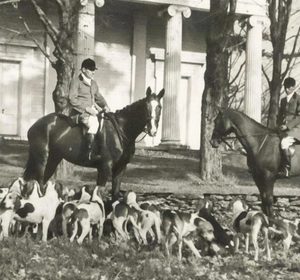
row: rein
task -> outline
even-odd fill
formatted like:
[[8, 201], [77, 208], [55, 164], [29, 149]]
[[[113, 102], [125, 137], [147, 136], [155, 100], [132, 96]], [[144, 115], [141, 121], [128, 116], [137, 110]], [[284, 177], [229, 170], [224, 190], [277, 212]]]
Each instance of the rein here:
[[148, 134], [148, 133], [144, 131], [143, 130], [144, 134], [140, 140], [135, 141], [135, 143], [138, 143], [142, 141]]
[[115, 116], [110, 115], [106, 113], [104, 114], [104, 118], [110, 121], [113, 125], [116, 131], [122, 148], [123, 148], [123, 141], [126, 140], [127, 140], [127, 138], [123, 131], [120, 128], [114, 117]]
[[[256, 137], [260, 136], [265, 135], [263, 140], [259, 147], [257, 154], [258, 153], [259, 153], [264, 145], [266, 141], [268, 136], [274, 135], [274, 136], [278, 134], [274, 134], [266, 133], [267, 134], [262, 134], [244, 135], [240, 136], [240, 138], [255, 137]], [[237, 139], [239, 137], [235, 136], [230, 136], [232, 137], [222, 137], [221, 140], [224, 144], [228, 146], [232, 151], [236, 151], [232, 146], [231, 144], [226, 141], [227, 140], [233, 139]], [[242, 155], [247, 156], [247, 153], [240, 151], [239, 151]]]

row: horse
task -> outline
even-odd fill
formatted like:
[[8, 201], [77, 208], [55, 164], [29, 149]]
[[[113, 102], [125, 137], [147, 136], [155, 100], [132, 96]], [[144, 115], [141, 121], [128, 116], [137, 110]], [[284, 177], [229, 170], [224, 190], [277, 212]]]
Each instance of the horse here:
[[160, 102], [165, 92], [163, 88], [158, 94], [153, 93], [149, 86], [146, 92], [146, 97], [135, 102], [114, 113], [110, 112], [105, 114], [105, 119], [98, 119], [101, 124], [94, 142], [99, 146], [98, 153], [102, 158], [95, 160], [89, 160], [87, 155], [88, 147], [86, 136], [84, 134], [84, 125], [74, 125], [70, 117], [60, 114], [52, 113], [37, 120], [28, 130], [29, 156], [23, 175], [24, 181], [35, 180], [42, 186], [49, 180], [54, 173], [59, 163], [64, 159], [73, 164], [97, 169], [97, 184], [101, 189], [101, 193], [105, 195], [106, 191], [106, 184], [111, 175], [112, 181], [112, 201], [119, 199], [119, 194], [122, 176], [125, 170], [126, 166], [131, 160], [135, 152], [135, 140], [143, 131], [153, 138], [156, 135], [159, 123], [162, 107]]
[[[234, 133], [246, 152], [247, 156], [247, 164], [251, 171], [252, 176], [259, 190], [262, 202], [262, 209], [265, 214], [270, 217], [273, 217], [273, 199], [274, 185], [282, 166], [283, 155], [280, 147], [281, 137], [275, 130], [271, 130], [242, 113], [233, 109], [226, 109], [224, 110], [220, 110], [214, 122], [214, 127], [210, 143], [213, 148], [218, 148], [222, 141], [226, 141], [225, 137], [231, 133]], [[300, 158], [296, 156], [292, 157], [291, 172], [294, 175], [300, 175]], [[300, 150], [299, 146], [295, 146], [296, 154], [300, 154]]]

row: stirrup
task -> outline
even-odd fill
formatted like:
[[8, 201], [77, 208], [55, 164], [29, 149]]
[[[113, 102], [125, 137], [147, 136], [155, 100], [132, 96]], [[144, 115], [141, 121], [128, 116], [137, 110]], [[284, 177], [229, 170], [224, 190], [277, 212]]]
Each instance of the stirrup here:
[[280, 170], [277, 176], [278, 178], [285, 179], [289, 178], [291, 175], [291, 173], [289, 167], [285, 167], [281, 170]]
[[284, 170], [285, 174], [285, 178], [289, 178], [290, 176], [290, 168], [289, 167], [285, 167]]
[[92, 152], [91, 151], [88, 155], [88, 160], [94, 161], [97, 160], [101, 159], [101, 155], [97, 155]]

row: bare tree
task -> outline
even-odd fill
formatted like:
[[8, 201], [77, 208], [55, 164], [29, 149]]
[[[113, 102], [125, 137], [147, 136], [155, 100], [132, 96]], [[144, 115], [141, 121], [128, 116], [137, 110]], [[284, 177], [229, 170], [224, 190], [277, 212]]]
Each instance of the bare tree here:
[[209, 23], [207, 24], [208, 28], [206, 38], [207, 50], [205, 80], [205, 88], [203, 93], [202, 102], [201, 140], [200, 155], [200, 175], [203, 180], [210, 180], [215, 178], [219, 178], [222, 174], [222, 170], [221, 151], [212, 148], [209, 142], [211, 138], [214, 123], [213, 122], [216, 115], [217, 109], [218, 106], [227, 107], [228, 103], [229, 90], [228, 73], [230, 36], [233, 32], [233, 26], [236, 18], [235, 16], [236, 4], [237, 0], [211, 0], [210, 3]]
[[[54, 91], [53, 92], [53, 100], [55, 104], [55, 111], [60, 112], [67, 113], [68, 108], [67, 95], [68, 97], [69, 86], [74, 74], [76, 58], [75, 53], [75, 44], [77, 36], [77, 30], [79, 14], [79, 10], [83, 7], [80, 4], [80, 0], [68, 1], [70, 0], [57, 0], [39, 1], [40, 5], [36, 0], [30, 0], [37, 14], [49, 37], [52, 41], [55, 47], [53, 54], [57, 61], [51, 61], [49, 56], [45, 50], [40, 46], [39, 46], [42, 51], [50, 61], [52, 66], [56, 70], [57, 76], [57, 83]], [[56, 13], [58, 20], [58, 26], [54, 25], [47, 13], [49, 10]], [[25, 22], [23, 23], [29, 34], [30, 34], [30, 30], [27, 26]]]
[[[270, 93], [270, 102], [268, 116], [268, 126], [273, 129], [276, 125], [276, 117], [277, 119], [279, 101], [282, 82], [288, 73], [292, 65], [294, 60], [293, 55], [285, 56], [284, 53], [287, 40], [287, 30], [290, 19], [293, 0], [268, 0], [269, 8], [268, 10], [271, 23], [270, 26], [270, 38], [272, 45], [273, 49], [272, 56], [272, 71], [270, 79], [266, 71], [263, 67], [263, 71], [269, 85]], [[290, 54], [295, 53], [300, 31], [299, 27], [296, 34], [293, 38], [294, 42]], [[283, 69], [283, 61], [286, 56], [286, 62], [285, 69]]]
[[[55, 107], [55, 111], [58, 113], [68, 114], [69, 109], [68, 102], [68, 98], [69, 86], [74, 74], [77, 59], [75, 49], [76, 45], [79, 14], [80, 9], [82, 8], [80, 0], [21, 0], [18, 4], [14, 3], [13, 4], [24, 27], [27, 37], [34, 41], [40, 50], [48, 59], [52, 67], [56, 70], [57, 78], [56, 86], [53, 92], [53, 99]], [[53, 56], [50, 55], [47, 51], [45, 47], [46, 44], [41, 43], [35, 36], [28, 24], [24, 19], [25, 15], [22, 14], [22, 5], [31, 5], [36, 13], [41, 24], [44, 28], [45, 33], [50, 40], [52, 41], [54, 46]], [[57, 170], [56, 176], [59, 178], [65, 178], [73, 172], [73, 166], [65, 161], [63, 161]], [[50, 18], [56, 18], [57, 22], [54, 23]], [[19, 1], [11, 1], [15, 3]], [[54, 55], [54, 60], [51, 59]]]

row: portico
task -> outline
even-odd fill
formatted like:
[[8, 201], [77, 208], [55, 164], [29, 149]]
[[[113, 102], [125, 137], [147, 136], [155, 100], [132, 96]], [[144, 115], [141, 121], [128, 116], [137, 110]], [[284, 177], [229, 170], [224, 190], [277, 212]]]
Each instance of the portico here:
[[[204, 83], [203, 76], [205, 69], [205, 52], [187, 52], [182, 50], [183, 19], [187, 22], [191, 20], [194, 12], [209, 12], [210, 0], [188, 0], [184, 1], [176, 0], [115, 0], [123, 4], [133, 5], [142, 7], [133, 16], [132, 44], [131, 49], [131, 102], [142, 98], [148, 84], [158, 91], [164, 86], [166, 92], [163, 102], [163, 108], [160, 133], [155, 141], [145, 138], [142, 145], [163, 145], [176, 147], [185, 146], [198, 149], [196, 142], [200, 143], [200, 129], [195, 127], [201, 125], [201, 114], [196, 113], [192, 124], [189, 112], [201, 111], [201, 97]], [[263, 28], [268, 26], [269, 20], [266, 16], [266, 0], [238, 0], [236, 12], [239, 15], [248, 16], [247, 22], [248, 26], [247, 33], [245, 88], [244, 98], [245, 104], [244, 110], [246, 114], [260, 122], [261, 118], [261, 101], [262, 89], [261, 85], [262, 35]], [[93, 23], [95, 22], [95, 12], [94, 1], [87, 1], [87, 5], [83, 7], [83, 12], [80, 17], [80, 32], [78, 39], [79, 58], [80, 62], [83, 56], [90, 56], [94, 51], [94, 47], [87, 47], [92, 46], [95, 39]], [[164, 48], [155, 48], [151, 47], [147, 33], [149, 15], [146, 9], [141, 9], [147, 5], [155, 9], [157, 18], [164, 21]], [[193, 141], [189, 140], [191, 128], [197, 140]], [[183, 126], [182, 121], [191, 122]], [[148, 71], [153, 66], [153, 74]], [[200, 96], [197, 100], [192, 94]], [[182, 102], [187, 106], [183, 110]], [[197, 78], [199, 83], [194, 83]], [[199, 77], [194, 74], [198, 73]]]

